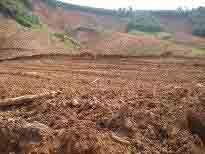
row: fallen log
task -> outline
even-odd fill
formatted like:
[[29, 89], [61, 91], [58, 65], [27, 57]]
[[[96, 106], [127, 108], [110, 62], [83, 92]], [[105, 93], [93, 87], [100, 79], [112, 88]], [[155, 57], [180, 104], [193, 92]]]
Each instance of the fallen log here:
[[48, 98], [53, 98], [60, 94], [60, 92], [52, 91], [53, 92], [40, 93], [42, 94], [34, 95], [27, 95], [13, 98], [9, 98], [2, 100], [0, 100], [0, 107], [3, 107], [15, 105], [20, 105], [22, 104], [31, 102], [37, 99]]

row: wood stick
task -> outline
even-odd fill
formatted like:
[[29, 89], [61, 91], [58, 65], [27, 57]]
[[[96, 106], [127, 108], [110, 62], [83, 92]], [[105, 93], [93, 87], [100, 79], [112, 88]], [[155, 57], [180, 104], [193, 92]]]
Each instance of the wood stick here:
[[43, 93], [36, 95], [27, 95], [13, 98], [9, 98], [2, 100], [0, 100], [0, 107], [4, 107], [14, 105], [20, 105], [24, 103], [29, 103], [37, 99], [48, 98], [53, 98], [60, 94], [60, 92], [53, 91], [51, 92]]
[[119, 137], [113, 133], [110, 134], [112, 135], [110, 135], [113, 140], [120, 143], [127, 145], [130, 145], [131, 143], [125, 139], [120, 137]]

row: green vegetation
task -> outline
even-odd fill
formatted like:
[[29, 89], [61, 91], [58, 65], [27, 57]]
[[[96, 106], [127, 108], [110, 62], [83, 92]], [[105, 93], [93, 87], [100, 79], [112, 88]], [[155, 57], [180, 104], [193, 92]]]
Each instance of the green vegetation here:
[[24, 26], [28, 27], [32, 27], [34, 25], [38, 25], [39, 24], [39, 20], [38, 17], [37, 17], [33, 15], [29, 15], [28, 13], [23, 12], [19, 12], [17, 13], [15, 18], [18, 23]]
[[160, 22], [158, 21], [158, 17], [163, 16], [174, 16], [177, 18], [186, 18], [191, 21], [192, 25], [192, 31], [193, 35], [204, 37], [205, 37], [205, 7], [199, 7], [199, 8], [191, 10], [184, 10], [181, 8], [177, 9], [179, 10], [167, 11], [134, 11], [131, 9], [128, 10], [124, 9], [119, 9], [118, 13], [122, 16], [128, 16], [130, 19], [130, 21], [128, 25], [128, 32], [133, 31], [133, 30], [145, 32], [149, 32], [153, 33], [154, 32], [158, 32], [162, 31], [163, 28], [160, 26]]
[[[40, 24], [40, 22], [37, 16], [34, 16], [32, 13], [32, 8], [31, 1], [29, 0], [0, 0], [0, 13], [4, 15], [5, 16], [12, 18], [19, 24], [24, 27], [21, 28], [25, 29], [27, 26], [30, 30], [35, 31], [40, 31], [48, 33], [50, 36], [51, 41], [59, 41], [63, 43], [66, 48], [74, 48], [77, 46], [74, 42], [74, 40], [72, 43], [72, 39], [67, 36], [63, 33], [53, 33], [49, 32], [47, 25]], [[54, 4], [55, 1], [53, 0], [46, 0]]]
[[205, 7], [201, 7], [199, 8], [194, 10], [190, 13], [190, 17], [193, 25], [193, 34], [198, 36], [202, 36], [205, 37]]
[[49, 31], [49, 29], [47, 25], [43, 24], [39, 25], [36, 25], [31, 28], [30, 29], [35, 32], [43, 32], [48, 33], [50, 41], [53, 42], [51, 41], [55, 42], [58, 41], [56, 42], [61, 42], [63, 43], [65, 48], [70, 49], [72, 49], [80, 47], [80, 44], [76, 41], [69, 37], [67, 33], [66, 35], [66, 32], [53, 32]]
[[75, 48], [79, 47], [79, 43], [74, 40], [68, 36], [64, 33], [60, 32], [54, 32], [56, 33], [51, 33], [50, 36], [51, 36], [51, 40], [59, 40], [57, 41], [63, 42], [64, 46], [69, 49], [71, 48]]
[[162, 31], [162, 29], [160, 23], [157, 18], [149, 14], [142, 14], [140, 15], [136, 15], [130, 19], [129, 23], [128, 24], [128, 32], [131, 31], [135, 30], [145, 32], [158, 32]]
[[205, 48], [199, 48], [193, 47], [192, 50], [192, 55], [195, 56], [200, 56], [205, 55]]
[[186, 17], [184, 18], [188, 17], [188, 16], [190, 12], [187, 10], [181, 9], [183, 8], [179, 8], [176, 10], [165, 10], [153, 11], [149, 11], [150, 13], [156, 16], [169, 16], [182, 17]]
[[56, 7], [60, 6], [62, 2], [61, 2], [57, 0], [41, 0], [50, 6], [52, 7]]
[[32, 14], [31, 7], [32, 7], [30, 1], [28, 0], [1, 0], [0, 3], [0, 12], [6, 16], [10, 17], [14, 19], [20, 24], [27, 27], [32, 27], [34, 25], [39, 25], [40, 23], [38, 17], [37, 17]]
[[160, 44], [156, 45], [149, 44], [145, 45], [134, 46], [129, 48], [128, 50], [128, 54], [131, 55], [140, 55], [144, 56], [149, 55], [159, 55], [163, 52], [167, 50], [170, 45], [171, 47], [171, 43], [164, 41], [163, 43], [163, 40]]
[[131, 34], [141, 36], [150, 36], [163, 40], [168, 40], [172, 39], [172, 34], [164, 32], [144, 32], [135, 30], [131, 30], [130, 32], [129, 30], [129, 34]]

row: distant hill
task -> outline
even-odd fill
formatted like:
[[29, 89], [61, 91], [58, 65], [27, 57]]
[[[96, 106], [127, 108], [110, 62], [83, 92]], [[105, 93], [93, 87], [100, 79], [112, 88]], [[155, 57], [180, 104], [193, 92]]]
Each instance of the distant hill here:
[[66, 3], [58, 0], [40, 0], [45, 3], [49, 6], [55, 8], [60, 7], [66, 10], [70, 10], [68, 11], [72, 10], [93, 13], [99, 15], [108, 15], [117, 16], [117, 10], [113, 10], [100, 8], [96, 8], [84, 6], [76, 5], [70, 3]]
[[149, 13], [158, 18], [165, 31], [174, 33], [177, 32], [182, 32], [188, 34], [192, 33], [192, 23], [188, 15], [178, 11], [138, 11], [122, 9], [116, 10], [112, 10], [80, 6], [62, 2], [57, 0], [0, 0], [0, 12], [4, 15], [15, 19], [19, 23], [25, 26], [29, 27], [33, 25], [38, 24], [41, 22], [47, 24], [50, 28], [63, 31], [74, 28], [80, 26], [90, 27], [95, 28], [102, 30], [106, 30], [122, 32], [126, 32], [129, 20], [129, 16], [132, 16], [133, 13], [142, 14]]
[[52, 28], [54, 29], [63, 30], [67, 29], [74, 28], [77, 26], [81, 26], [92, 27], [104, 30], [104, 29], [114, 31], [125, 31], [127, 22], [126, 20], [114, 15], [114, 11], [101, 9], [97, 9], [78, 6], [69, 4], [57, 3], [50, 3], [48, 2], [53, 2], [53, 0], [33, 0], [32, 2], [34, 14], [40, 17], [41, 20]]
[[[43, 21], [49, 25], [54, 28], [65, 29], [69, 27], [73, 27], [81, 25], [82, 26], [87, 26], [114, 31], [126, 32], [128, 21], [128, 17], [126, 15], [130, 14], [119, 10], [111, 10], [95, 8], [80, 6], [62, 2], [54, 0], [33, 0], [33, 6], [35, 14], [39, 16]], [[175, 11], [135, 11], [139, 14], [147, 13], [148, 12], [157, 17], [160, 21], [166, 31], [171, 32], [178, 32], [178, 31], [190, 34], [192, 30], [192, 26], [188, 16], [181, 16]]]
[[[52, 48], [62, 48], [66, 47], [70, 52], [73, 49], [78, 52], [77, 49], [83, 52], [91, 52], [95, 54], [104, 54], [145, 55], [163, 55], [169, 53], [168, 55], [201, 55], [205, 53], [205, 38], [193, 36], [193, 27], [195, 30], [196, 34], [204, 34], [200, 31], [202, 27], [198, 26], [205, 19], [203, 15], [204, 9], [202, 8], [197, 10], [189, 11], [178, 10], [174, 11], [140, 11], [128, 9], [111, 10], [87, 7], [64, 3], [56, 0], [0, 0], [0, 14], [5, 17], [11, 19], [15, 22], [25, 31], [31, 31], [24, 34], [31, 36], [32, 40], [40, 40], [27, 42], [23, 38], [20, 33], [11, 33], [16, 35], [3, 40], [10, 40], [7, 44], [9, 48], [10, 42], [16, 47], [22, 44], [18, 38], [33, 48], [38, 47], [36, 44], [39, 44], [38, 52], [42, 46], [48, 51]], [[3, 35], [6, 36], [7, 31], [11, 31], [3, 25]], [[56, 43], [52, 42], [57, 40], [55, 47], [50, 46]], [[37, 33], [32, 31], [39, 31], [44, 33]], [[47, 40], [47, 42], [42, 44], [41, 42]], [[41, 35], [46, 37], [37, 38]], [[132, 29], [129, 29], [130, 24]]]

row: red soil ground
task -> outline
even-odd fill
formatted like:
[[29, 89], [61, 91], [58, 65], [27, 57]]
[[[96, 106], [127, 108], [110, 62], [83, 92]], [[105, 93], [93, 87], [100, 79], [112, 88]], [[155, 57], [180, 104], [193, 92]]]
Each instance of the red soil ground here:
[[[170, 153], [179, 154], [198, 154], [203, 152], [200, 146], [200, 140], [190, 133], [187, 127], [185, 118], [186, 112], [190, 110], [194, 112], [205, 112], [204, 104], [205, 92], [205, 62], [203, 58], [149, 57], [97, 56], [78, 56], [64, 55], [66, 50], [61, 53], [57, 52], [56, 48], [48, 48], [41, 44], [39, 48], [38, 35], [35, 39], [29, 35], [19, 35], [13, 34], [8, 36], [7, 43], [1, 44], [2, 50], [0, 53], [1, 58], [6, 60], [1, 60], [0, 65], [0, 102], [6, 98], [10, 98], [32, 94], [41, 94], [45, 92], [54, 91], [60, 92], [59, 96], [52, 98], [39, 99], [20, 105], [4, 107], [0, 107], [0, 152], [5, 154], [14, 153], [20, 154], [25, 153], [64, 154], [113, 154], [121, 153], [166, 154]], [[93, 44], [90, 50], [94, 53], [101, 54], [124, 54], [130, 46], [149, 47], [159, 46], [161, 42], [155, 39], [144, 37], [137, 37], [119, 33], [112, 33], [111, 37], [107, 37], [99, 43]], [[8, 60], [7, 58], [14, 54], [21, 58]], [[52, 55], [52, 53], [61, 55]]]
[[[36, 127], [44, 130], [44, 136], [50, 132], [55, 132], [49, 134], [58, 141], [50, 143], [48, 140], [39, 145], [35, 141], [33, 144], [39, 146], [33, 146], [29, 147], [29, 151], [39, 151], [43, 148], [45, 153], [63, 153], [107, 153], [144, 153], [148, 154], [155, 153], [171, 153], [182, 154], [193, 153], [197, 144], [195, 138], [189, 132], [186, 126], [184, 118], [187, 110], [200, 111], [205, 111], [202, 99], [205, 82], [205, 64], [203, 59], [165, 58], [161, 59], [155, 58], [129, 58], [109, 57], [105, 58], [101, 57], [94, 59], [88, 57], [48, 56], [25, 58], [17, 60], [0, 62], [0, 99], [20, 96], [28, 94], [39, 94], [48, 91], [56, 91], [60, 90], [61, 94], [57, 97], [52, 99], [40, 99], [25, 105], [5, 108], [1, 108], [0, 119], [2, 126], [0, 130], [3, 130], [3, 124], [11, 125], [10, 129], [14, 127], [12, 121], [18, 123], [18, 127], [23, 128], [21, 126], [25, 121]], [[24, 142], [13, 137], [13, 142], [7, 144], [4, 132], [0, 131], [5, 138], [1, 142], [0, 150], [12, 149], [13, 143], [22, 150], [32, 141]], [[7, 122], [1, 120], [4, 119], [11, 120]], [[14, 135], [19, 133], [14, 131]], [[23, 142], [25, 146], [21, 146]]]
[[124, 54], [129, 54], [129, 50], [142, 49], [145, 47], [156, 46], [160, 46], [160, 40], [158, 40], [154, 38], [140, 36], [136, 36], [123, 33], [115, 32], [117, 33], [111, 33], [101, 37], [100, 36], [97, 40], [96, 38], [96, 42], [89, 42], [85, 45], [90, 49], [94, 49], [92, 50], [98, 53], [95, 54], [121, 54], [126, 55]]
[[160, 16], [156, 16], [159, 18], [160, 22], [160, 23], [165, 26], [163, 26], [166, 31], [175, 32], [182, 32], [187, 34], [191, 34], [192, 32], [192, 25], [190, 21], [186, 18], [182, 17], [178, 17], [173, 15], [174, 16], [168, 15], [170, 16], [166, 15], [162, 15]]

